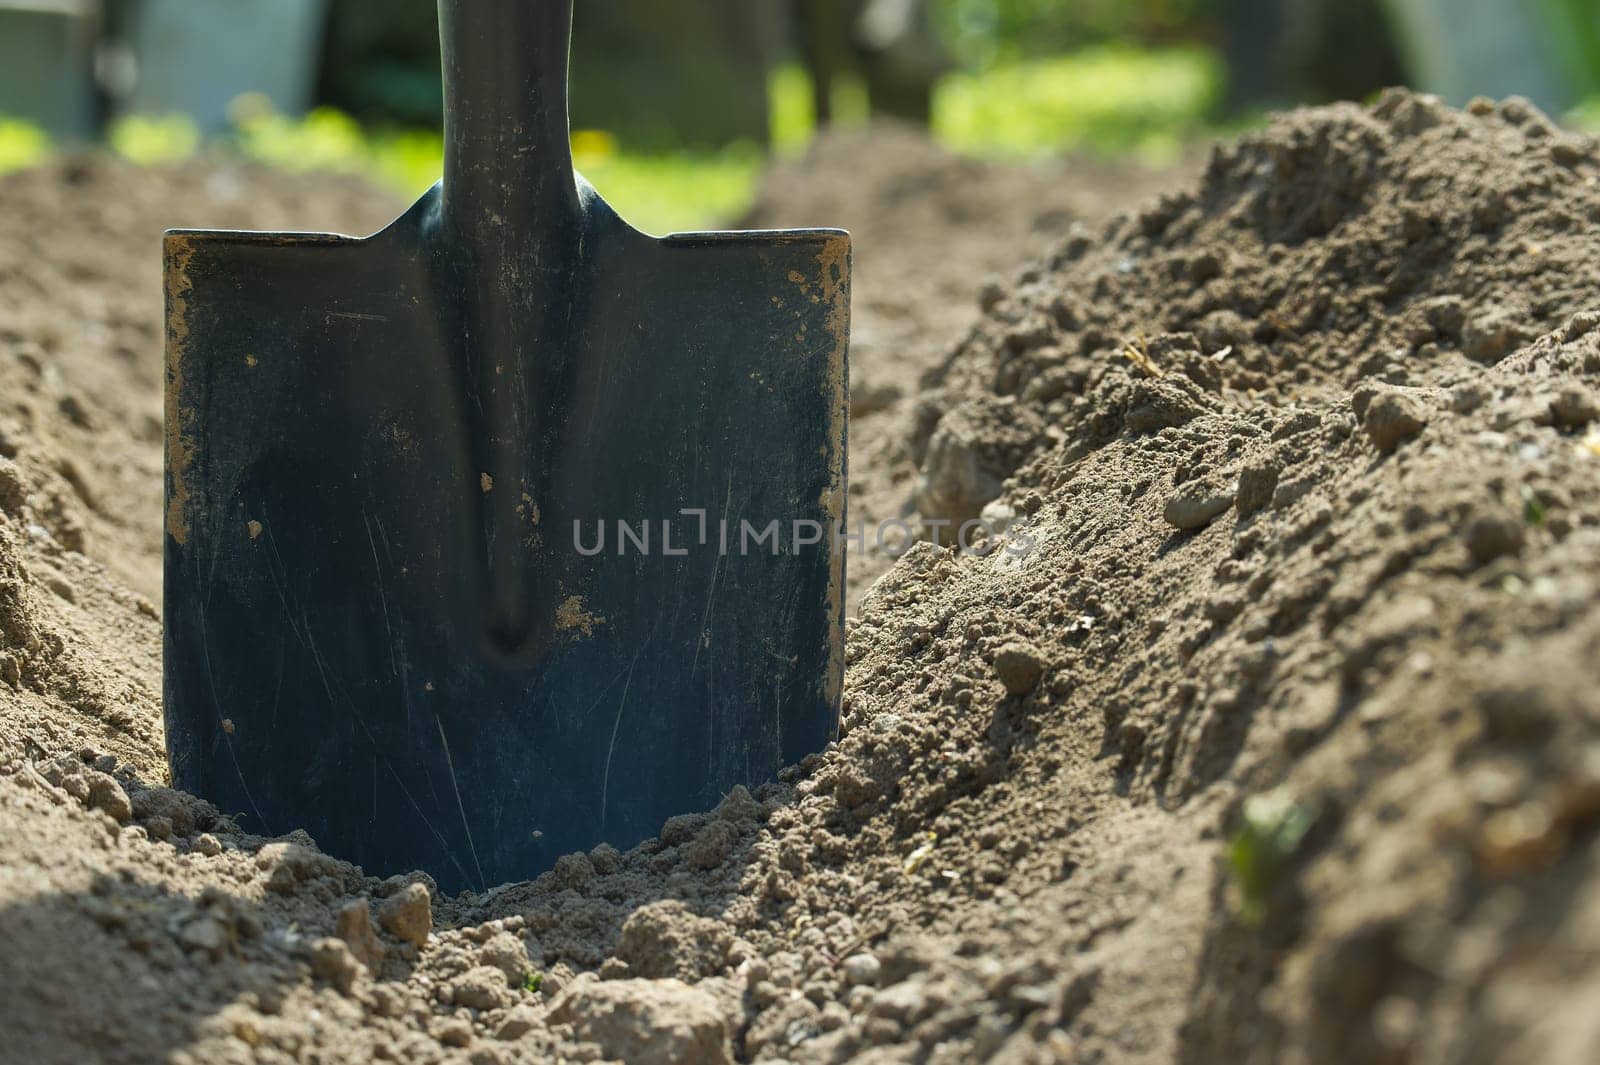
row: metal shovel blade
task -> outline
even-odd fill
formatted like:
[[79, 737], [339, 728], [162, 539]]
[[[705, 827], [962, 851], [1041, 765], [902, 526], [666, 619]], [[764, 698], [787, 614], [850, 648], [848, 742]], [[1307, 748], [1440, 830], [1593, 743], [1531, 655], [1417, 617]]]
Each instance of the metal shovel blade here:
[[736, 784], [758, 785], [835, 735], [842, 675], [849, 236], [837, 231], [645, 236], [626, 226], [572, 170], [564, 99], [571, 0], [440, 0], [447, 83], [445, 180], [388, 229], [370, 237], [172, 231], [165, 242], [168, 313], [165, 712], [173, 779], [266, 835], [306, 828], [326, 850], [380, 875], [424, 868], [446, 889], [478, 888], [539, 873], [562, 854], [608, 842], [623, 848], [654, 834], [670, 815], [707, 809]]

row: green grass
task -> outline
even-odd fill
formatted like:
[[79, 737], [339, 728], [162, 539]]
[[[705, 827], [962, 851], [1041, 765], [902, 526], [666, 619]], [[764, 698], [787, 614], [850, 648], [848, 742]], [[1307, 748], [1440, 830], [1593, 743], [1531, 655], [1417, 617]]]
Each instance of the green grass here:
[[1025, 156], [1076, 150], [1102, 155], [1135, 154], [1155, 163], [1174, 158], [1184, 142], [1202, 134], [1224, 87], [1224, 69], [1214, 53], [1196, 48], [1145, 50], [1109, 44], [1054, 58], [1001, 63], [980, 74], [957, 74], [946, 79], [936, 93], [933, 124], [937, 138], [956, 150], [987, 156]]
[[108, 144], [114, 152], [140, 165], [149, 166], [180, 162], [192, 157], [201, 149], [201, 136], [195, 124], [186, 114], [169, 115], [135, 115], [122, 118], [113, 123], [107, 133]]
[[[1105, 156], [1135, 154], [1156, 163], [1172, 160], [1184, 142], [1204, 134], [1224, 91], [1225, 68], [1216, 53], [1197, 47], [1145, 49], [1127, 45], [1102, 45], [1050, 58], [1002, 60], [978, 72], [949, 75], [935, 91], [933, 135], [952, 150], [985, 157], [1027, 157], [1079, 150]], [[815, 123], [809, 78], [802, 66], [790, 64], [776, 71], [771, 83], [773, 144], [780, 156], [798, 154], [815, 135]], [[848, 127], [866, 122], [869, 102], [860, 80], [846, 79], [834, 92], [835, 122]]]
[[1564, 117], [1567, 124], [1580, 131], [1593, 135], [1600, 134], [1600, 96], [1591, 96]]
[[774, 150], [781, 154], [789, 155], [802, 152], [815, 134], [816, 118], [810, 77], [802, 65], [790, 62], [778, 68], [769, 80], [770, 134]]
[[1316, 810], [1279, 792], [1249, 797], [1245, 802], [1239, 824], [1229, 842], [1227, 860], [1236, 888], [1239, 917], [1248, 925], [1259, 925], [1265, 917], [1270, 893], [1297, 852], [1316, 819]]
[[1542, 9], [1543, 20], [1548, 29], [1545, 36], [1556, 58], [1583, 94], [1600, 91], [1600, 14], [1592, 0], [1536, 0], [1536, 9]]
[[646, 155], [623, 152], [597, 157], [576, 156], [578, 169], [626, 219], [639, 228], [657, 234], [725, 226], [751, 206], [766, 159], [756, 145], [735, 145], [718, 152]]
[[[776, 68], [769, 82], [770, 118], [769, 129], [774, 150], [779, 156], [790, 157], [802, 154], [816, 134], [816, 116], [810, 75], [801, 63], [791, 62]], [[866, 88], [860, 77], [842, 77], [831, 93], [835, 124], [842, 127], [860, 127], [868, 121], [870, 108]]]
[[52, 149], [49, 138], [40, 130], [27, 124], [0, 116], [0, 174], [35, 165], [47, 159]]
[[[1025, 156], [1081, 149], [1100, 154], [1136, 153], [1155, 162], [1172, 156], [1186, 139], [1199, 135], [1222, 87], [1221, 65], [1211, 53], [1197, 49], [1144, 50], [1109, 45], [1049, 59], [1005, 61], [981, 73], [953, 75], [940, 86], [935, 100], [934, 135], [952, 149], [982, 155]], [[246, 96], [234, 102], [232, 133], [207, 145], [186, 116], [134, 116], [118, 120], [107, 133], [110, 149], [143, 166], [180, 162], [202, 151], [225, 151], [286, 171], [359, 173], [409, 200], [436, 182], [442, 169], [442, 139], [436, 131], [366, 128], [344, 113], [324, 108], [297, 119], [276, 113], [263, 98]], [[640, 152], [601, 131], [586, 130], [573, 135], [576, 166], [630, 223], [654, 233], [710, 228], [734, 219], [752, 203], [766, 158], [757, 145], [740, 143], [719, 151]], [[799, 155], [814, 137], [816, 126], [809, 79], [803, 68], [793, 63], [776, 70], [771, 81], [772, 141], [777, 155]], [[39, 163], [52, 151], [49, 140], [35, 128], [0, 117], [0, 173]], [[835, 119], [844, 126], [865, 123], [869, 107], [861, 82], [847, 78], [834, 92]]]
[[[580, 170], [632, 224], [656, 233], [710, 227], [737, 216], [749, 206], [764, 159], [755, 145], [735, 145], [721, 151], [644, 154], [625, 151], [607, 133], [578, 130], [573, 139], [575, 160]], [[439, 179], [444, 151], [439, 133], [431, 131], [369, 130], [338, 110], [323, 108], [297, 119], [277, 113], [259, 99], [242, 99], [233, 108], [234, 128], [224, 146], [245, 158], [289, 172], [329, 172], [359, 174], [407, 198], [417, 197]], [[202, 148], [199, 135], [190, 119], [180, 116], [133, 116], [116, 122], [107, 137], [112, 150], [141, 165], [172, 163], [192, 157]], [[19, 164], [37, 161], [43, 153], [33, 152]]]

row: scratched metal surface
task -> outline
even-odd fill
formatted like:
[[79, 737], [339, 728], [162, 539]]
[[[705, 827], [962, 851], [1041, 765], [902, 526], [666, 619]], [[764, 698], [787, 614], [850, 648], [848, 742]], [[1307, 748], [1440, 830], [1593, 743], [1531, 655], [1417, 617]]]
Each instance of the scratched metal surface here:
[[[438, 188], [385, 232], [368, 238], [176, 232], [166, 242], [169, 316], [166, 707], [173, 778], [265, 835], [306, 828], [324, 848], [379, 875], [425, 868], [448, 890], [536, 875], [560, 855], [605, 841], [625, 847], [655, 833], [666, 816], [710, 807], [735, 783], [757, 784], [830, 740], [836, 727], [843, 660], [843, 552], [834, 546], [722, 552], [715, 520], [843, 522], [849, 243], [838, 231], [650, 238], [631, 230], [586, 189], [574, 253], [557, 283], [539, 275], [504, 278], [513, 326], [530, 316], [513, 356], [485, 355], [477, 340], [496, 333], [460, 295], [461, 266], [441, 232]], [[652, 554], [618, 554], [614, 527], [603, 556], [575, 551], [572, 523], [620, 520], [657, 522]], [[680, 519], [670, 557], [660, 550], [659, 523], [690, 507], [711, 512], [709, 544], [694, 543], [696, 518]]]

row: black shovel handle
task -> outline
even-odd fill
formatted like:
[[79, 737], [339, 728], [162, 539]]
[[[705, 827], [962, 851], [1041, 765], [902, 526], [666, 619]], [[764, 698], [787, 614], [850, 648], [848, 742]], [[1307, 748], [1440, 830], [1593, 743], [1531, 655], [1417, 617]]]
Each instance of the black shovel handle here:
[[459, 367], [467, 415], [463, 439], [475, 468], [462, 500], [484, 563], [477, 577], [486, 653], [510, 662], [532, 660], [547, 645], [552, 628], [540, 582], [550, 579], [529, 556], [523, 500], [542, 501], [553, 450], [546, 436], [550, 409], [559, 402], [566, 341], [563, 323], [572, 313], [583, 218], [571, 152], [567, 83], [573, 0], [438, 0], [445, 99], [445, 154], [441, 212], [456, 265], [444, 288], [461, 299]]
[[438, 0], [443, 68], [445, 148], [443, 203], [446, 215], [471, 242], [499, 231], [522, 233], [560, 231], [562, 221], [577, 216], [578, 200], [571, 153], [568, 105], [568, 79], [573, 0]]

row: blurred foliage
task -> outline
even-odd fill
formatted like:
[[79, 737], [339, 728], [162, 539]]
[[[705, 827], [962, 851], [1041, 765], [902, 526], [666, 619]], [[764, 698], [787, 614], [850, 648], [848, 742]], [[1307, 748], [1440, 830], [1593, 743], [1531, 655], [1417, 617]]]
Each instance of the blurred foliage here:
[[193, 156], [200, 148], [201, 134], [193, 119], [183, 113], [163, 116], [133, 115], [120, 118], [113, 122], [107, 133], [107, 141], [114, 152], [135, 163], [147, 166], [183, 161]]
[[[780, 156], [793, 156], [803, 151], [815, 135], [817, 122], [810, 75], [802, 63], [792, 62], [779, 66], [772, 75], [769, 87], [769, 97], [771, 109], [770, 136], [772, 147]], [[859, 77], [844, 77], [832, 92], [835, 124], [848, 127], [865, 124], [869, 117], [870, 107], [865, 87]]]
[[38, 164], [47, 158], [51, 150], [51, 141], [43, 131], [29, 124], [0, 116], [0, 174]]
[[[579, 130], [573, 136], [575, 164], [631, 222], [653, 232], [705, 228], [738, 215], [749, 205], [763, 160], [755, 146], [734, 146], [719, 152], [629, 153], [605, 132]], [[416, 197], [438, 180], [442, 171], [443, 141], [437, 131], [367, 130], [346, 113], [322, 107], [299, 119], [281, 115], [263, 97], [242, 97], [232, 106], [233, 133], [224, 146], [248, 159], [285, 171], [350, 173], [364, 176], [404, 197]], [[182, 116], [132, 116], [116, 122], [109, 134], [111, 148], [137, 164], [152, 165], [180, 162], [197, 154], [202, 142], [193, 122]], [[48, 141], [35, 150], [7, 150], [13, 142], [25, 148], [37, 142], [21, 133], [42, 137], [29, 127], [14, 123], [0, 126], [0, 170], [13, 157], [12, 168], [40, 161], [48, 151]]]
[[[950, 76], [936, 95], [934, 133], [953, 149], [992, 155], [1027, 155], [1079, 149], [1103, 154], [1132, 151], [1158, 160], [1174, 152], [1184, 139], [1204, 132], [1203, 119], [1219, 92], [1221, 69], [1210, 52], [1191, 46], [1151, 50], [1107, 44], [1051, 58], [1009, 58], [984, 71]], [[206, 150], [228, 153], [287, 171], [359, 174], [406, 198], [416, 197], [437, 180], [442, 170], [442, 138], [438, 131], [364, 126], [343, 111], [321, 107], [298, 119], [278, 113], [264, 97], [247, 94], [230, 107], [231, 133], [214, 143], [203, 142], [193, 122], [184, 116], [129, 116], [116, 121], [107, 133], [110, 149], [140, 165], [175, 164]], [[629, 222], [655, 233], [700, 229], [728, 223], [750, 207], [766, 158], [759, 146], [746, 142], [719, 149], [642, 152], [602, 130], [577, 130], [573, 138], [575, 163]], [[816, 127], [809, 77], [802, 65], [790, 63], [775, 70], [770, 85], [772, 143], [777, 153], [793, 156], [810, 143]], [[49, 139], [33, 127], [0, 119], [0, 172], [41, 162], [51, 151]], [[859, 79], [845, 79], [835, 90], [835, 117], [841, 125], [865, 124], [869, 113], [865, 90]]]
[[1593, 0], [1540, 0], [1546, 11], [1547, 22], [1556, 28], [1551, 35], [1551, 44], [1557, 51], [1565, 67], [1576, 79], [1583, 93], [1600, 93], [1600, 5]]
[[[575, 165], [630, 222], [652, 232], [704, 228], [742, 212], [750, 202], [763, 158], [755, 146], [737, 145], [718, 152], [634, 153], [622, 149], [613, 137], [602, 131], [578, 130], [573, 135]], [[353, 118], [337, 110], [319, 108], [301, 119], [289, 118], [255, 102], [235, 110], [236, 144], [243, 156], [286, 170], [360, 173], [406, 197], [415, 197], [437, 180], [442, 171], [443, 147], [441, 134], [432, 131], [364, 130]]]
[[[720, 150], [650, 154], [625, 151], [608, 132], [579, 130], [573, 136], [575, 165], [631, 223], [655, 234], [702, 229], [727, 223], [749, 207], [765, 160], [762, 150], [749, 143]], [[444, 147], [439, 132], [366, 129], [345, 113], [323, 107], [297, 120], [278, 113], [258, 100], [243, 100], [235, 107], [233, 135], [212, 147], [283, 171], [348, 173], [363, 176], [407, 199], [416, 197], [440, 179]], [[184, 116], [129, 116], [114, 123], [108, 134], [108, 147], [133, 163], [148, 166], [182, 163], [206, 148], [192, 120]], [[53, 150], [49, 137], [32, 125], [0, 117], [0, 174], [45, 162]]]
[[1589, 98], [1570, 113], [1567, 117], [1567, 124], [1578, 130], [1593, 135], [1600, 135], [1600, 94]]
[[1194, 38], [1219, 5], [1218, 0], [931, 0], [938, 29], [965, 64], [977, 69], [1010, 59], [1062, 53], [1089, 44], [1113, 41], [1155, 43]]
[[1222, 96], [1225, 72], [1215, 54], [1203, 48], [1183, 46], [1149, 50], [1109, 43], [1055, 58], [1004, 61], [982, 74], [958, 74], [945, 79], [936, 92], [933, 123], [936, 136], [952, 148], [987, 155], [1020, 155], [1081, 149], [1097, 154], [1137, 153], [1154, 163], [1174, 158], [1185, 140], [1204, 132], [1207, 117]]
[[813, 136], [816, 124], [816, 110], [812, 96], [811, 77], [803, 65], [791, 62], [780, 66], [772, 76], [769, 105], [771, 110], [770, 124], [772, 145], [776, 152], [787, 155], [803, 150]]
[[[945, 77], [935, 91], [932, 124], [934, 135], [951, 149], [986, 156], [1027, 156], [1075, 150], [1100, 155], [1132, 153], [1155, 165], [1171, 160], [1186, 141], [1224, 131], [1216, 122], [1229, 77], [1225, 62], [1207, 43], [1221, 39], [1243, 9], [1233, 0], [929, 0], [939, 30], [963, 62], [963, 70]], [[245, 96], [234, 103], [231, 134], [215, 144], [204, 144], [192, 121], [182, 116], [129, 116], [114, 122], [106, 133], [110, 149], [142, 166], [179, 162], [209, 147], [291, 171], [333, 171], [363, 175], [405, 197], [415, 197], [439, 178], [443, 146], [437, 130], [363, 125], [344, 112], [323, 107], [297, 119], [278, 114], [264, 98]], [[631, 222], [653, 232], [703, 228], [736, 219], [751, 203], [766, 158], [749, 142], [718, 149], [641, 150], [642, 142], [582, 128], [573, 135], [577, 166]], [[1577, 127], [1600, 135], [1600, 4], [1593, 0], [1533, 0], [1556, 30], [1550, 47], [1564, 66], [1579, 71], [1590, 100], [1567, 117]], [[768, 85], [770, 143], [780, 156], [794, 156], [809, 144], [817, 129], [809, 73], [792, 61], [774, 69]], [[0, 173], [47, 159], [51, 140], [38, 129], [0, 116]], [[842, 77], [832, 96], [838, 125], [864, 124], [869, 110], [865, 84], [858, 74]], [[431, 72], [428, 91], [417, 93], [417, 113], [437, 113], [437, 71]], [[417, 18], [432, 22], [424, 3]]]
[[577, 168], [600, 190], [610, 204], [633, 224], [653, 233], [713, 228], [727, 224], [750, 207], [766, 157], [758, 145], [736, 144], [718, 151], [690, 151], [656, 154], [636, 154], [620, 151], [606, 158], [575, 154]]
[[439, 177], [443, 152], [441, 136], [433, 132], [366, 130], [349, 115], [331, 108], [317, 108], [300, 119], [277, 113], [264, 98], [243, 97], [231, 108], [234, 147], [245, 157], [280, 169], [297, 172], [324, 171], [361, 174], [402, 194], [418, 195]]

